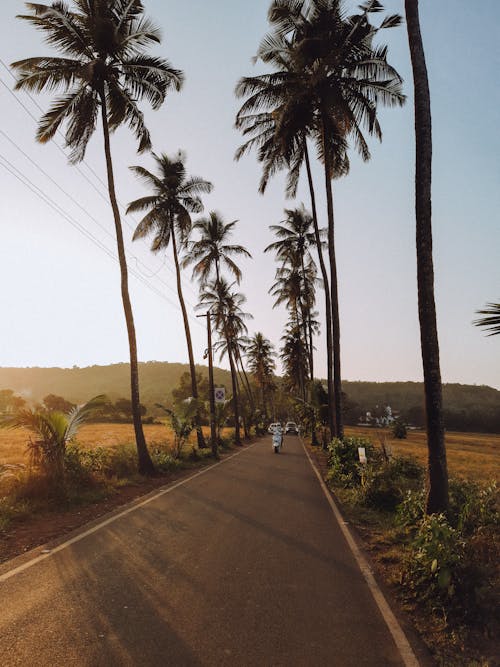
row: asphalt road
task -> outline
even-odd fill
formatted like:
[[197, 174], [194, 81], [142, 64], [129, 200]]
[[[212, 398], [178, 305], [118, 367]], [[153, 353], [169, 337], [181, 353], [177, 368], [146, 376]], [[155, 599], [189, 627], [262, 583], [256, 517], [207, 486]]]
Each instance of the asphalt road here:
[[289, 436], [280, 455], [273, 454], [270, 437], [242, 451], [235, 456], [109, 524], [0, 583], [0, 665], [45, 666], [73, 665], [208, 666], [390, 666], [404, 663], [350, 551], [297, 437]]

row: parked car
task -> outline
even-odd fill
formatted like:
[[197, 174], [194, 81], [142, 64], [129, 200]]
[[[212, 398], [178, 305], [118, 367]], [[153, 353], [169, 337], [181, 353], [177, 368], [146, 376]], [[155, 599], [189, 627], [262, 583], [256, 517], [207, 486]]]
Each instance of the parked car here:
[[274, 432], [279, 426], [281, 429], [281, 424], [280, 422], [270, 423], [268, 430], [269, 433], [274, 433]]
[[294, 422], [290, 421], [286, 423], [285, 428], [285, 434], [293, 434], [298, 435], [299, 433], [299, 429], [298, 425]]

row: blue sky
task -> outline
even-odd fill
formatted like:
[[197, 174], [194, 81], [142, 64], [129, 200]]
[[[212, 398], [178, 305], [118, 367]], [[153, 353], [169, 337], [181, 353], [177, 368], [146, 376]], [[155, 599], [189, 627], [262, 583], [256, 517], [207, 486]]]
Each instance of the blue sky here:
[[[83, 227], [114, 254], [112, 219], [102, 184], [93, 176], [105, 177], [100, 131], [92, 139], [86, 160], [79, 171], [68, 165], [57, 146], [35, 144], [35, 123], [22, 106], [38, 118], [41, 113], [30, 98], [8, 92], [14, 81], [0, 62], [2, 125], [0, 136], [1, 236], [0, 286], [4, 325], [0, 330], [0, 366], [79, 366], [128, 360], [127, 342], [119, 292], [118, 264], [71, 224]], [[500, 66], [500, 7], [495, 0], [481, 0], [475, 3], [453, 0], [421, 0], [421, 22], [430, 80], [434, 139], [433, 216], [437, 307], [443, 380], [450, 382], [488, 384], [500, 388], [500, 337], [488, 338], [471, 324], [477, 308], [500, 298], [500, 179], [499, 90], [496, 83]], [[241, 138], [232, 127], [238, 104], [233, 92], [238, 78], [261, 70], [250, 61], [265, 30], [268, 0], [188, 0], [184, 2], [145, 0], [147, 12], [163, 30], [163, 42], [157, 51], [186, 73], [186, 83], [181, 94], [172, 94], [157, 113], [144, 107], [156, 152], [173, 153], [181, 147], [188, 155], [188, 171], [214, 182], [214, 192], [205, 199], [206, 210], [217, 209], [227, 221], [239, 219], [234, 241], [248, 246], [254, 260], [241, 262], [248, 310], [254, 315], [249, 331], [261, 331], [277, 345], [287, 316], [280, 310], [273, 310], [268, 290], [274, 278], [275, 263], [261, 251], [272, 239], [267, 227], [283, 219], [283, 208], [295, 205], [284, 199], [283, 178], [273, 180], [264, 198], [257, 193], [260, 170], [253, 154], [236, 163], [232, 159]], [[390, 61], [405, 78], [406, 107], [380, 111], [384, 142], [371, 142], [372, 160], [366, 164], [353, 156], [350, 176], [334, 183], [340, 299], [343, 378], [353, 380], [420, 380], [421, 374], [416, 292], [415, 225], [413, 207], [414, 154], [412, 84], [405, 26], [385, 33]], [[137, 327], [140, 360], [187, 361], [181, 316], [177, 306], [171, 256], [152, 256], [146, 243], [130, 241], [135, 219], [124, 222], [131, 275], [131, 292]], [[2, 63], [48, 52], [38, 32], [13, 17], [24, 10], [21, 1], [7, 0], [0, 5], [3, 34], [0, 51]], [[149, 156], [138, 156], [128, 130], [121, 130], [112, 137], [118, 196], [123, 205], [145, 192], [126, 167], [133, 164], [152, 166]], [[66, 218], [45, 203], [4, 168], [8, 162], [66, 213]], [[191, 317], [196, 358], [201, 362], [206, 339], [202, 323]], [[197, 301], [197, 288], [185, 273], [186, 293], [190, 309]], [[317, 371], [326, 374], [323, 338], [317, 340]], [[325, 223], [321, 169], [315, 171], [321, 215]], [[303, 182], [296, 201], [309, 207], [309, 195]], [[403, 12], [403, 1], [386, 1], [388, 12]], [[37, 101], [45, 110], [49, 100], [40, 96]], [[318, 293], [318, 311], [323, 311], [322, 295]]]

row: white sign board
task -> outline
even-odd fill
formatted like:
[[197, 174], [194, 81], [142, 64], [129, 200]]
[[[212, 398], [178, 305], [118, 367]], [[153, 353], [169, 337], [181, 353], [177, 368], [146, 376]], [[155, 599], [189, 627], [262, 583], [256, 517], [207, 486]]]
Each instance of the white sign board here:
[[225, 401], [225, 388], [224, 388], [219, 387], [214, 389], [214, 395], [215, 403], [224, 403]]
[[358, 452], [359, 460], [362, 464], [366, 464], [367, 462], [366, 451], [364, 447], [358, 447]]

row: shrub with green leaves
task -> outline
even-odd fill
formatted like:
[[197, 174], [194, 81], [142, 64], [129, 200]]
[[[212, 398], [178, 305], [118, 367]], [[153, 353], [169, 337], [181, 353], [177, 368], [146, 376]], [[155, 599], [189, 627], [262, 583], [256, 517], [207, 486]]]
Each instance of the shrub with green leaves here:
[[451, 524], [468, 536], [482, 526], [499, 526], [500, 520], [498, 498], [498, 488], [495, 480], [486, 486], [472, 480], [456, 479], [450, 479], [449, 486], [450, 505], [448, 515]]
[[408, 591], [422, 599], [442, 602], [454, 595], [457, 582], [459, 569], [464, 560], [465, 552], [465, 542], [459, 531], [450, 526], [444, 514], [434, 514], [424, 517], [412, 542], [404, 573], [403, 582]]
[[349, 437], [342, 439], [334, 439], [328, 447], [328, 462], [330, 470], [329, 478], [336, 483], [345, 488], [360, 486], [364, 468], [364, 464], [360, 463], [359, 458], [358, 447], [364, 447], [368, 462], [381, 458], [380, 454], [375, 452], [375, 449], [369, 440], [362, 438]]

